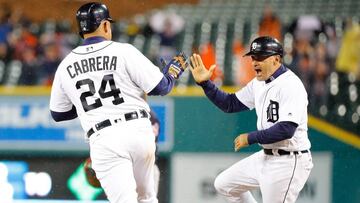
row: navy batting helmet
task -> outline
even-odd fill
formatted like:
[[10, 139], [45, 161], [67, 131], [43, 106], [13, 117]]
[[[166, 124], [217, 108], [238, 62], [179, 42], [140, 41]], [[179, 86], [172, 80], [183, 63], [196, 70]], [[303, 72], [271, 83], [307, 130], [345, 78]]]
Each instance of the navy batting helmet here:
[[108, 8], [105, 5], [100, 3], [92, 2], [93, 3], [88, 3], [81, 6], [78, 10], [76, 14], [76, 18], [78, 23], [80, 36], [83, 37], [83, 34], [90, 33], [96, 30], [99, 26], [103, 20], [107, 20], [111, 22], [111, 23], [114, 22], [110, 16]]
[[254, 55], [265, 56], [280, 55], [282, 58], [283, 54], [283, 48], [279, 41], [277, 39], [267, 36], [261, 36], [263, 37], [259, 37], [252, 41], [250, 48], [250, 51], [246, 54], [243, 56], [250, 56]]

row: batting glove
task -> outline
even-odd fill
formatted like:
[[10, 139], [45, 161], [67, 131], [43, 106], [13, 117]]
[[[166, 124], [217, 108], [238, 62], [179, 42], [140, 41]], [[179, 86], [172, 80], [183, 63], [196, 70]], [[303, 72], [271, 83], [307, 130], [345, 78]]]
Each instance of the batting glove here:
[[174, 56], [172, 60], [168, 63], [165, 62], [165, 60], [161, 59], [160, 60], [163, 66], [164, 66], [163, 71], [164, 74], [168, 74], [172, 77], [176, 79], [178, 79], [187, 67], [188, 66], [187, 57], [183, 52], [180, 52], [178, 55]]

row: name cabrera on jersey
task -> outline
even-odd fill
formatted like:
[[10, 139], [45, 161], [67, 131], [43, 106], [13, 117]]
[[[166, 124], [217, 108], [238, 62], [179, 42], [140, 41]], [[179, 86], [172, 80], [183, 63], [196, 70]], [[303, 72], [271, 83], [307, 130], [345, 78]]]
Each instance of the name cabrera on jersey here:
[[65, 112], [71, 110], [73, 104], [75, 105], [81, 123], [85, 131], [97, 123], [107, 119], [117, 118], [122, 114], [141, 109], [146, 109], [149, 113], [150, 109], [142, 97], [143, 94], [149, 92], [159, 83], [163, 76], [158, 67], [154, 65], [140, 52], [136, 48], [129, 44], [121, 43], [110, 41], [104, 41], [99, 43], [81, 46], [76, 48], [66, 56], [57, 69], [53, 83], [50, 104], [50, 110], [58, 112]]
[[255, 108], [257, 116], [257, 129], [260, 130], [268, 129], [276, 123], [283, 121], [290, 121], [298, 124], [296, 131], [291, 139], [284, 140], [271, 144], [263, 144], [262, 147], [272, 149], [272, 148], [288, 150], [302, 150], [310, 148], [310, 141], [308, 140], [307, 127], [307, 110], [308, 100], [306, 91], [301, 81], [292, 71], [289, 70], [284, 73], [274, 80], [267, 84], [263, 81], [259, 81], [255, 78], [244, 87], [236, 93], [237, 98], [250, 109]]
[[71, 79], [72, 79], [79, 75], [80, 74], [91, 72], [107, 70], [112, 70], [116, 71], [117, 61], [117, 56], [98, 56], [95, 58], [87, 58], [83, 59], [80, 61], [75, 61], [74, 63], [67, 66], [66, 69]]

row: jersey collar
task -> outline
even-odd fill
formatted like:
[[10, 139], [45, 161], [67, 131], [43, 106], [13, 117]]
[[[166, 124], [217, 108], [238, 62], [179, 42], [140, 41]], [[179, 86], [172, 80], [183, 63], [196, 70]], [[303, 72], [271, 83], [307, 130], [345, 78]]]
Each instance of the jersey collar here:
[[94, 36], [96, 37], [91, 37], [87, 38], [83, 41], [82, 45], [88, 45], [98, 43], [103, 41], [107, 41], [106, 40], [104, 37]]
[[283, 65], [282, 65], [268, 78], [265, 82], [266, 84], [269, 83], [274, 80], [282, 74], [286, 72], [287, 70], [287, 68]]

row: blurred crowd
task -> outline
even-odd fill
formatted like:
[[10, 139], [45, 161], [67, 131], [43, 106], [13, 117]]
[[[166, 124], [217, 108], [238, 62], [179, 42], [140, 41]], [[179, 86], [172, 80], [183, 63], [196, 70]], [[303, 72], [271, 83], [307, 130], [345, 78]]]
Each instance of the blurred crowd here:
[[[258, 25], [257, 35], [270, 35], [280, 40], [284, 45], [285, 52], [284, 61], [303, 81], [309, 94], [311, 108], [316, 108], [327, 103], [332, 94], [337, 94], [343, 85], [356, 84], [355, 92], [359, 90], [358, 82], [360, 78], [360, 31], [359, 20], [355, 18], [349, 19], [336, 19], [331, 22], [323, 22], [317, 16], [309, 15], [300, 16], [289, 24], [283, 24], [270, 7], [266, 6]], [[34, 23], [16, 10], [11, 10], [4, 5], [0, 9], [0, 85], [50, 85], [57, 67], [61, 60], [73, 48], [81, 43], [81, 39], [77, 34], [70, 22], [55, 22], [49, 21], [41, 23]], [[181, 49], [179, 37], [184, 30], [186, 24], [185, 20], [174, 12], [167, 12], [159, 10], [154, 11], [150, 13], [136, 16], [129, 20], [118, 21], [114, 26], [114, 40], [134, 44], [158, 66], [159, 57], [168, 60]], [[246, 57], [242, 57], [243, 53], [247, 51], [249, 42], [243, 42], [235, 36], [232, 47], [232, 66], [230, 74], [224, 74], [224, 68], [218, 68], [212, 78], [217, 84], [221, 85], [225, 77], [231, 75], [232, 84], [242, 86], [254, 77], [254, 72], [251, 68], [251, 61]], [[219, 62], [216, 58], [217, 45], [207, 41], [192, 49], [202, 54], [206, 67]], [[334, 77], [331, 73], [336, 73], [337, 85], [337, 90], [330, 91]]]
[[[74, 48], [83, 41], [74, 29], [75, 25], [66, 20], [60, 22], [48, 21], [41, 23], [35, 23], [22, 14], [21, 11], [16, 10], [12, 11], [9, 7], [4, 6], [0, 6], [0, 85], [51, 85], [54, 74], [61, 60]], [[129, 20], [117, 21], [114, 25], [114, 40], [134, 44], [139, 43], [139, 36], [146, 38], [156, 36], [158, 44], [155, 50], [155, 54], [147, 52], [146, 55], [160, 66], [158, 58], [162, 58], [166, 61], [171, 60], [171, 57], [177, 53], [175, 44], [177, 35], [183, 28], [185, 21], [177, 15], [169, 13], [156, 12], [151, 15], [151, 19], [143, 15], [138, 15]]]
[[41, 24], [37, 24], [32, 22], [18, 10], [11, 10], [4, 5], [0, 7], [0, 83], [3, 85], [50, 85], [53, 77], [58, 65], [63, 57], [76, 45], [77, 36], [69, 32], [70, 30], [69, 24], [63, 23], [46, 22]]

